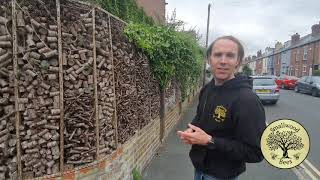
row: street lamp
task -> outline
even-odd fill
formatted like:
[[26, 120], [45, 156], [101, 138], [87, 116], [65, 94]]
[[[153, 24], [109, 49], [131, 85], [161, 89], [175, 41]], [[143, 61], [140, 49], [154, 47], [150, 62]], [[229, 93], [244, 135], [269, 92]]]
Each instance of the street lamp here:
[[[208, 47], [208, 37], [209, 33], [210, 17], [210, 13], [211, 3], [209, 3], [208, 6], [208, 10], [207, 25], [206, 40], [206, 44], [205, 46], [207, 50]], [[203, 87], [205, 86], [206, 76], [206, 58], [204, 59], [203, 72]]]

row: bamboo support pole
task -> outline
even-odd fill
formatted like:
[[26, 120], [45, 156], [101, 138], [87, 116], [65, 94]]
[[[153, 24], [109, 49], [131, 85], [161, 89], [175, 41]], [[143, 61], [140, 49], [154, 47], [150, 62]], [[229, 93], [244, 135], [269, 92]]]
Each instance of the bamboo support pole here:
[[115, 109], [113, 113], [113, 123], [115, 130], [115, 138], [116, 146], [117, 148], [119, 144], [118, 131], [118, 127], [117, 110], [116, 96], [115, 85], [116, 87], [115, 82], [115, 68], [113, 56], [112, 46], [113, 46], [112, 42], [112, 38], [111, 23], [110, 16], [107, 12], [108, 16], [108, 24], [109, 30], [110, 48], [110, 55], [113, 68], [112, 71], [113, 84], [114, 100], [114, 109]]
[[59, 96], [60, 102], [59, 100], [60, 116], [60, 172], [62, 173], [64, 170], [64, 101], [63, 76], [63, 57], [62, 42], [62, 38], [61, 19], [61, 13], [60, 0], [56, 0], [57, 16], [58, 36], [58, 43], [59, 71]]
[[21, 156], [20, 131], [21, 117], [19, 109], [19, 101], [18, 103], [19, 97], [19, 85], [17, 77], [18, 77], [18, 66], [17, 49], [18, 45], [17, 40], [17, 36], [16, 17], [16, 13], [17, 15], [16, 8], [16, 0], [12, 0], [12, 30], [13, 50], [13, 58], [14, 68], [13, 66], [15, 76], [14, 81], [14, 85], [15, 105], [15, 109], [16, 113], [15, 114], [16, 120], [15, 124], [16, 132], [17, 144], [16, 142], [17, 154], [17, 169], [18, 179], [21, 180], [22, 178], [22, 171]]
[[94, 83], [94, 99], [95, 121], [96, 140], [96, 159], [98, 160], [100, 159], [99, 154], [99, 126], [99, 111], [98, 100], [97, 77], [97, 69], [96, 50], [96, 46], [95, 33], [96, 35], [95, 26], [95, 8], [93, 8], [92, 11], [92, 17], [93, 35], [92, 33], [93, 39], [93, 65]]

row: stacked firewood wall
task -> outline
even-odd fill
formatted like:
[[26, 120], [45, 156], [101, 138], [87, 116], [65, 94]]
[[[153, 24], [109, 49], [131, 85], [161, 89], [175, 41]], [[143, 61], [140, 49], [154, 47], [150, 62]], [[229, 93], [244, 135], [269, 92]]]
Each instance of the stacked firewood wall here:
[[60, 109], [59, 104], [59, 82], [58, 39], [56, 16], [56, 9], [55, 2], [50, 1], [45, 3], [40, 1], [17, 1], [16, 6], [16, 21], [18, 49], [17, 53], [18, 71], [19, 99], [19, 110], [21, 114], [20, 137], [22, 150], [21, 155], [22, 171], [25, 177], [41, 176], [58, 172], [60, 155], [59, 144], [60, 135], [59, 130]]
[[159, 87], [157, 82], [151, 73], [150, 66], [149, 68], [147, 57], [143, 54], [132, 44], [127, 41], [123, 34], [124, 24], [111, 17], [111, 22], [113, 47], [112, 48], [115, 67], [115, 82], [117, 105], [117, 112], [119, 140], [120, 143], [124, 143], [130, 137], [142, 127], [147, 124], [150, 120], [156, 118], [159, 114], [160, 104], [159, 91]]
[[179, 98], [177, 97], [179, 92], [178, 91], [177, 85], [178, 87], [178, 85], [175, 78], [171, 80], [168, 84], [165, 90], [165, 99], [166, 111], [167, 111], [173, 108], [176, 103], [179, 102]]
[[136, 83], [135, 61], [134, 56], [133, 45], [128, 42], [125, 37], [123, 33], [124, 28], [124, 24], [111, 17], [110, 22], [111, 27], [112, 31], [112, 39], [113, 47], [112, 45], [113, 56], [115, 67], [115, 83], [117, 104], [118, 124], [119, 142], [123, 143], [136, 133], [135, 132], [139, 129], [138, 116], [137, 92]]
[[151, 76], [151, 72], [148, 64], [148, 60], [146, 56], [142, 53], [135, 50], [134, 56], [136, 64], [136, 79], [137, 93], [138, 99], [137, 97], [138, 103], [138, 122], [140, 126], [139, 128], [141, 128], [148, 124], [151, 119], [151, 98], [152, 98], [151, 94], [152, 90], [150, 87]]
[[12, 40], [11, 15], [11, 2], [8, 0], [2, 0], [0, 3], [0, 179], [16, 179], [17, 171], [16, 140], [17, 140], [16, 136], [15, 121], [16, 120], [15, 113], [14, 81], [14, 72], [12, 55], [13, 53]]
[[151, 106], [151, 119], [155, 119], [155, 118], [159, 117], [160, 113], [160, 89], [159, 84], [155, 77], [152, 75], [150, 75], [150, 84], [149, 88], [151, 89], [149, 93], [150, 93], [151, 101], [150, 100]]
[[97, 64], [97, 72], [98, 80], [97, 78], [98, 87], [99, 111], [98, 115], [99, 121], [99, 152], [100, 156], [111, 153], [115, 149], [117, 144], [115, 114], [115, 108], [116, 102], [114, 82], [114, 67], [112, 55], [111, 44], [112, 44], [111, 37], [111, 28], [109, 25], [110, 17], [106, 14], [98, 10], [95, 17], [96, 33], [95, 40], [96, 44]]
[[64, 157], [66, 168], [70, 168], [95, 161], [96, 150], [95, 143], [95, 118], [94, 95], [94, 84], [93, 63], [94, 59], [93, 52], [93, 29], [92, 8], [88, 6], [81, 6], [77, 3], [71, 3], [66, 1], [62, 1], [61, 8], [62, 37], [63, 55], [64, 96], [64, 121], [65, 125], [64, 140]]
[[159, 116], [160, 100], [158, 83], [152, 74], [146, 55], [126, 39], [123, 32], [126, 23], [103, 10], [92, 5], [71, 0], [64, 1], [54, 0], [50, 1], [38, 0], [1, 0], [0, 5], [0, 179], [26, 179], [55, 174], [94, 162], [102, 159], [111, 153], [152, 120]]

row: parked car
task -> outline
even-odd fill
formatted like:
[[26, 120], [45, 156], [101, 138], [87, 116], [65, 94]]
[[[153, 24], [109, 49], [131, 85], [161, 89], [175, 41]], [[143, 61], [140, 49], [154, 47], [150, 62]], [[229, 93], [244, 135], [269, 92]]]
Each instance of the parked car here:
[[301, 78], [297, 81], [295, 88], [296, 93], [297, 92], [301, 92], [310, 94], [315, 97], [320, 95], [320, 76], [305, 76]]
[[294, 77], [296, 76], [292, 76], [284, 75], [286, 76], [281, 76], [275, 80], [276, 84], [283, 89], [294, 89], [295, 87], [296, 81], [300, 78]]
[[257, 95], [262, 102], [268, 102], [272, 104], [276, 104], [280, 97], [279, 89], [277, 85], [272, 77], [262, 76], [253, 76], [253, 90]]

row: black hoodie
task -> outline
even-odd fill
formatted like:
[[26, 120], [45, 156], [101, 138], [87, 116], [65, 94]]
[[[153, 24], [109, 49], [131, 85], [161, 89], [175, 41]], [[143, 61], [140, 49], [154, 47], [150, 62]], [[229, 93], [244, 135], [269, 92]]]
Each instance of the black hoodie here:
[[189, 155], [195, 168], [205, 173], [218, 178], [231, 178], [239, 175], [246, 170], [245, 162], [253, 163], [263, 161], [263, 156], [260, 147], [260, 139], [265, 128], [265, 114], [263, 106], [256, 95], [252, 90], [252, 79], [242, 75], [239, 75], [234, 78], [226, 82], [220, 86], [215, 86], [214, 80], [207, 84], [200, 92], [196, 116], [192, 122], [192, 124], [199, 127], [214, 138], [214, 143], [206, 146], [197, 145], [193, 145]]

